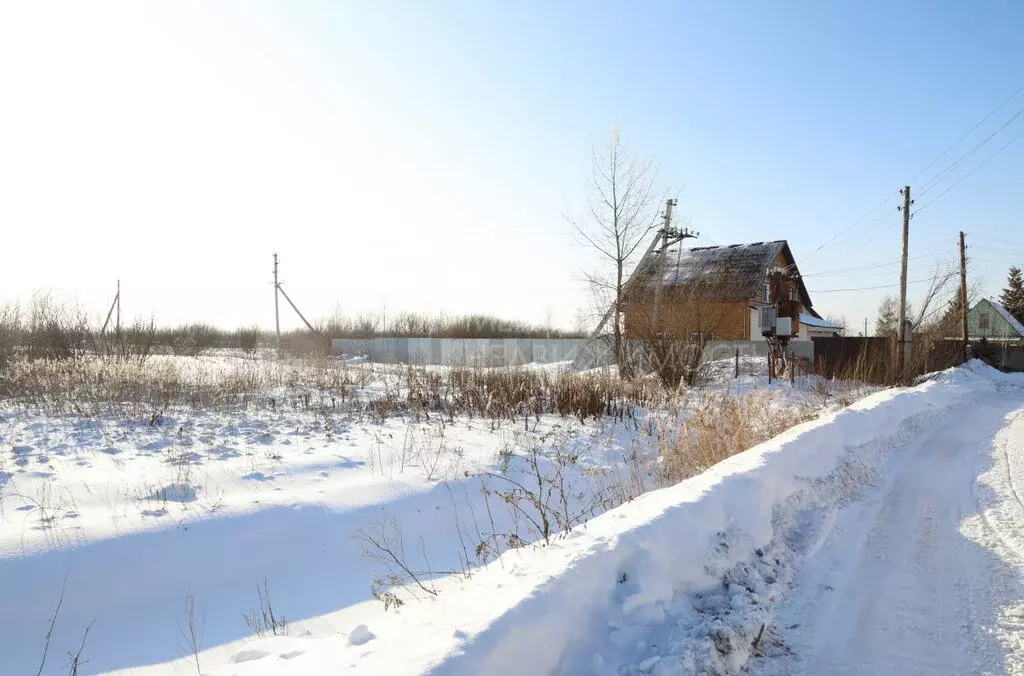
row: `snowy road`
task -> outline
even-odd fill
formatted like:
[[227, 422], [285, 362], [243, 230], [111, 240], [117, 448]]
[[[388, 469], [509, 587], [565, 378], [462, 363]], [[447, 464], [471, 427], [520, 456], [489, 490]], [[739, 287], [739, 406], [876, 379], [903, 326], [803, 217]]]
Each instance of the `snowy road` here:
[[983, 674], [1024, 673], [1024, 431], [1024, 396], [1015, 388], [981, 398], [919, 433], [904, 452], [894, 454], [888, 463], [885, 484], [837, 512], [832, 530], [798, 573], [797, 584], [779, 610], [781, 653], [754, 662], [754, 674]]

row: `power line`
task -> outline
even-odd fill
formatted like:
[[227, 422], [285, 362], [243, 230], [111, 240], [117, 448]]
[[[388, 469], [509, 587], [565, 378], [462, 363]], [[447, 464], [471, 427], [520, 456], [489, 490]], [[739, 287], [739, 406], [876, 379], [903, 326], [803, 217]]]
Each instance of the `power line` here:
[[[865, 235], [876, 225], [890, 215], [891, 211], [882, 215], [863, 228], [838, 242], [835, 241], [854, 228], [881, 208], [890, 200], [901, 192], [897, 190], [885, 198], [874, 207], [813, 250], [811, 254], [805, 258], [805, 262], [813, 258], [822, 251], [831, 246], [837, 246], [859, 236]], [[936, 164], [963, 140], [980, 127], [1008, 103], [1024, 90], [1024, 86], [1021, 86], [984, 116], [916, 174], [911, 180], [911, 184]], [[928, 182], [918, 195], [920, 197], [931, 189], [938, 180], [958, 166], [1024, 112], [1023, 107], [995, 131], [969, 151], [947, 166]], [[857, 249], [863, 248], [875, 238], [871, 238]], [[889, 227], [877, 233], [876, 237], [889, 230]], [[897, 207], [892, 211], [898, 211]]]
[[1013, 262], [1009, 261], [991, 259], [974, 257], [972, 255], [971, 260], [988, 263], [1001, 264], [1010, 266], [1021, 265], [1020, 261]]
[[[1011, 118], [1003, 123], [994, 131], [979, 141], [972, 149], [949, 164], [922, 187], [918, 197], [923, 197], [933, 190], [937, 183], [954, 169], [965, 162], [969, 158], [976, 153], [981, 150], [983, 145], [989, 141], [997, 134], [1011, 125], [1024, 113], [1024, 107], [1009, 117]], [[1001, 149], [994, 154], [997, 155]]]
[[[897, 266], [901, 264], [900, 260], [895, 261], [844, 268], [807, 273], [800, 275], [803, 277], [826, 276], [838, 276], [839, 273], [844, 273], [849, 272], [854, 273], [863, 270], [875, 269], [885, 267]], [[932, 247], [920, 252], [908, 258], [908, 261], [917, 260], [931, 256], [936, 248]]]
[[[966, 174], [962, 176], [945, 190], [937, 196], [916, 210], [915, 213], [919, 212], [929, 206], [942, 197], [964, 180], [979, 170], [1000, 153], [1022, 136], [1024, 136], [1024, 130], [1016, 135], [980, 164]], [[1024, 112], [1023, 108], [1020, 112]]]
[[[889, 288], [900, 287], [899, 283], [894, 284], [866, 287], [851, 288], [839, 289], [809, 290], [809, 293], [814, 293], [818, 294], [823, 293], [846, 292], [858, 291], [875, 290]], [[917, 284], [932, 281], [932, 277], [920, 280], [908, 281], [907, 284]]]
[[988, 240], [994, 243], [1020, 247], [1024, 247], [1024, 243], [1016, 243], [1002, 240], [998, 240], [992, 239], [994, 240]]
[[[852, 233], [842, 240], [836, 242], [834, 246], [839, 246], [858, 238], [866, 237], [868, 233], [889, 218], [900, 212], [898, 206], [893, 208], [882, 214], [860, 229]], [[872, 241], [873, 237], [861, 244], [858, 250], [864, 248], [868, 242]], [[875, 237], [883, 231], [876, 233]]]
[[1023, 252], [1008, 251], [1003, 247], [989, 247], [982, 245], [973, 245], [969, 248], [974, 249], [996, 252], [997, 253], [1007, 253], [1012, 254], [1021, 253]]
[[995, 108], [988, 113], [977, 123], [966, 132], [959, 137], [936, 158], [910, 180], [911, 184], [946, 155], [963, 140], [972, 133], [1022, 91], [1024, 91], [1024, 85], [1014, 92]]
[[900, 193], [897, 189], [895, 192], [887, 196], [879, 203], [848, 226], [836, 233], [833, 237], [826, 241], [814, 250], [808, 258], [813, 256], [825, 248], [837, 238], [857, 225], [866, 218], [870, 216], [883, 206], [894, 197]]

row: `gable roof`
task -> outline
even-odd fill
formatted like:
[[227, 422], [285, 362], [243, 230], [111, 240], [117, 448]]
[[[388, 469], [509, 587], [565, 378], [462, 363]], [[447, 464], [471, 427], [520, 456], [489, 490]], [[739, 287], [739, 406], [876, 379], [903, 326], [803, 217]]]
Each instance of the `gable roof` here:
[[[641, 274], [643, 287], [651, 288], [661, 284], [665, 286], [682, 286], [696, 281], [707, 282], [714, 280], [711, 293], [714, 298], [722, 300], [745, 300], [760, 296], [760, 290], [765, 281], [768, 269], [774, 267], [780, 252], [792, 267], [796, 270], [795, 262], [786, 240], [771, 241], [723, 246], [697, 247], [689, 249], [673, 248], [659, 254], [660, 259], [645, 272]], [[798, 277], [798, 283], [802, 301], [806, 308], [811, 309], [810, 298], [802, 279]]]
[[1024, 327], [1000, 302], [990, 299], [985, 299], [1002, 318], [1017, 332], [1019, 336], [1024, 337]]

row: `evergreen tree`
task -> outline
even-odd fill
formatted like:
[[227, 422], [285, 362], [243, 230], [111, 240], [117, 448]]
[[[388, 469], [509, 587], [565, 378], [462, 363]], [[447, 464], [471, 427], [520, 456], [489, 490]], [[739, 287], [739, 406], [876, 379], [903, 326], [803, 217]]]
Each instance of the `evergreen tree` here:
[[[878, 308], [878, 314], [876, 318], [874, 336], [895, 336], [898, 334], [899, 318], [899, 303], [898, 298], [891, 296], [885, 296], [881, 301]], [[905, 314], [907, 321], [914, 322], [914, 311], [913, 304], [908, 302], [906, 307]]]
[[1024, 321], [1024, 279], [1022, 279], [1022, 270], [1018, 267], [1010, 267], [1008, 277], [1007, 287], [1003, 289], [999, 299], [1000, 303], [1019, 321]]
[[937, 327], [942, 334], [946, 336], [957, 336], [961, 335], [961, 312], [962, 302], [959, 288], [952, 296], [947, 303], [947, 308], [939, 322]]
[[891, 296], [885, 296], [879, 304], [878, 313], [875, 324], [875, 336], [889, 336], [896, 335], [898, 323], [898, 303], [896, 299]]

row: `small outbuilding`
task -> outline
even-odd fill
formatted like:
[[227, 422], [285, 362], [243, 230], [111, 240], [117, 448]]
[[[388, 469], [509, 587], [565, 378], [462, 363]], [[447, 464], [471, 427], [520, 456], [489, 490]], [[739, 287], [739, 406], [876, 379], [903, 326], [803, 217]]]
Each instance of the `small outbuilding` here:
[[969, 309], [967, 318], [969, 338], [973, 340], [985, 339], [991, 341], [1024, 342], [1024, 326], [1001, 304], [997, 301], [989, 299], [982, 299]]

